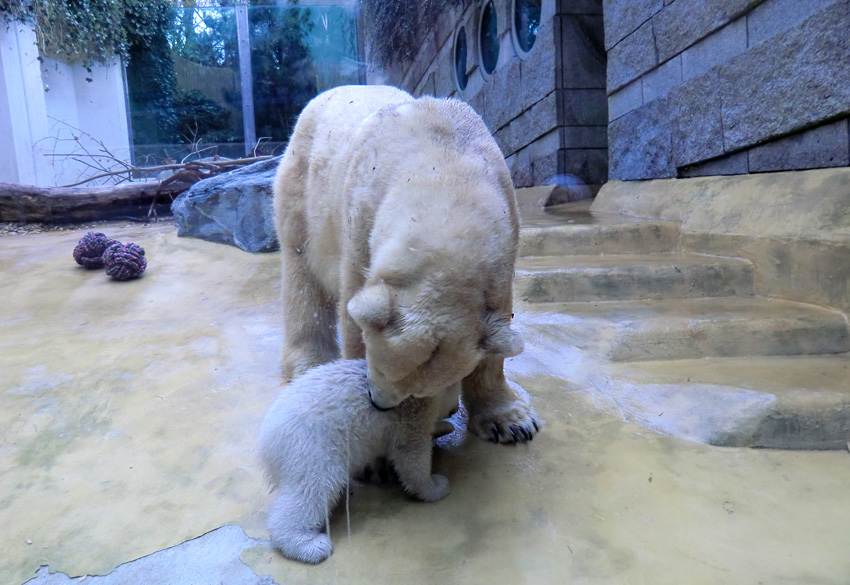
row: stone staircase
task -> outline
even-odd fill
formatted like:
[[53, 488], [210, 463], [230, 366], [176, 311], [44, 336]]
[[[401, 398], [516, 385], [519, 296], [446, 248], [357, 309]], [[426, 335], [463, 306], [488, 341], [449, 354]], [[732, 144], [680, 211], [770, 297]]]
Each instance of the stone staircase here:
[[[722, 445], [800, 448], [843, 448], [850, 437], [850, 390], [834, 381], [836, 372], [845, 371], [850, 362], [850, 332], [845, 314], [825, 307], [756, 296], [753, 266], [746, 260], [682, 252], [677, 222], [640, 220], [623, 216], [591, 213], [586, 201], [524, 213], [514, 289], [517, 311], [525, 317], [526, 332], [543, 344], [555, 334], [559, 343], [571, 345], [594, 359], [608, 372], [605, 383], [617, 386], [620, 400], [629, 387], [642, 398], [629, 397], [627, 403], [637, 404], [658, 399], [679, 404], [681, 423], [678, 429], [670, 429], [672, 416], [664, 420], [664, 432]], [[754, 410], [738, 406], [733, 398], [744, 398], [750, 408], [754, 398], [760, 406]], [[694, 418], [705, 423], [715, 419], [714, 428], [695, 428]], [[708, 395], [715, 412], [699, 412]], [[775, 372], [791, 367], [796, 374], [776, 377]], [[773, 431], [764, 431], [764, 419], [776, 421]], [[815, 393], [820, 401], [814, 410], [809, 406]], [[825, 370], [829, 370], [831, 382], [824, 385]], [[722, 371], [736, 372], [727, 381]], [[750, 368], [740, 360], [756, 360]]]

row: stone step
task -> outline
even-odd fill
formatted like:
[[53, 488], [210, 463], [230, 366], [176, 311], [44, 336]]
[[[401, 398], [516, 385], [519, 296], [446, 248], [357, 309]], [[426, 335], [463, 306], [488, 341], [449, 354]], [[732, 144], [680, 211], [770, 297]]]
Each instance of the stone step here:
[[526, 302], [564, 302], [738, 296], [750, 296], [754, 294], [752, 265], [744, 260], [689, 254], [661, 254], [625, 255], [578, 256], [544, 256], [522, 257], [517, 260], [514, 292], [516, 299]]
[[607, 360], [622, 361], [662, 360], [718, 356], [774, 356], [841, 353], [850, 351], [850, 333], [845, 315], [837, 311], [801, 303], [756, 297], [654, 300], [650, 301], [580, 302], [518, 305], [516, 311], [531, 313], [526, 335], [546, 335], [551, 328], [558, 328], [560, 340]]
[[671, 252], [676, 250], [679, 242], [680, 230], [678, 222], [641, 220], [613, 214], [592, 214], [588, 211], [560, 211], [550, 211], [525, 212], [521, 218], [519, 256], [542, 256], [653, 253]]
[[719, 446], [788, 449], [848, 449], [850, 438], [850, 354], [825, 356], [714, 358], [687, 360], [614, 364], [606, 371], [605, 381], [595, 389], [596, 396], [608, 401], [625, 418], [665, 434]]

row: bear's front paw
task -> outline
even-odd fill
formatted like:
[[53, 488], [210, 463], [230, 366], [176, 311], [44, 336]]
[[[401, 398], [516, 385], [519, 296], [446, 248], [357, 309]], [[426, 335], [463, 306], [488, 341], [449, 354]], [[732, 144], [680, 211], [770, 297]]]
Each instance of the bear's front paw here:
[[432, 474], [430, 477], [430, 486], [419, 495], [420, 499], [426, 502], [436, 502], [446, 497], [450, 492], [450, 484], [448, 478], [442, 475], [436, 474]]
[[521, 400], [514, 400], [504, 404], [498, 403], [478, 406], [475, 411], [469, 413], [468, 429], [479, 438], [496, 443], [507, 444], [530, 441], [539, 430], [542, 423], [531, 406]]

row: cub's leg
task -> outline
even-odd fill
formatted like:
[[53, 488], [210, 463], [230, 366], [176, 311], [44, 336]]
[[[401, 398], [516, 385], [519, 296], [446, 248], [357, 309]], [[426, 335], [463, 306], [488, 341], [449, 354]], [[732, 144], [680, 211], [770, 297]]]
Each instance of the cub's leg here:
[[[284, 329], [284, 340], [282, 358], [282, 369], [285, 380], [293, 378], [314, 366], [332, 361], [340, 355], [336, 337], [336, 304], [334, 298], [326, 292], [307, 263], [307, 225], [305, 211], [305, 190], [304, 179], [307, 164], [294, 151], [288, 149], [278, 171], [274, 186], [278, 236], [281, 248], [281, 281]], [[299, 136], [293, 135], [292, 144]]]
[[292, 486], [281, 487], [270, 511], [267, 525], [274, 545], [287, 558], [305, 563], [316, 564], [326, 559], [334, 551], [330, 537], [321, 530], [325, 527], [330, 508], [333, 504], [330, 498], [315, 497], [315, 490], [310, 490], [309, 494]]
[[522, 396], [508, 385], [504, 377], [503, 366], [504, 358], [496, 356], [488, 356], [483, 359], [472, 373], [462, 381], [462, 399], [468, 415], [468, 429], [477, 436], [482, 439], [497, 443], [512, 443], [530, 441], [538, 431], [540, 423], [526, 396]]
[[[420, 417], [413, 420], [407, 421], [405, 428], [401, 430], [398, 437], [390, 449], [389, 458], [392, 463], [402, 485], [407, 493], [425, 502], [435, 502], [447, 496], [450, 491], [449, 481], [445, 476], [431, 473], [432, 467], [432, 454], [433, 442], [430, 425], [427, 421], [427, 417]], [[420, 405], [430, 413], [433, 409], [430, 400], [424, 399], [419, 401]]]

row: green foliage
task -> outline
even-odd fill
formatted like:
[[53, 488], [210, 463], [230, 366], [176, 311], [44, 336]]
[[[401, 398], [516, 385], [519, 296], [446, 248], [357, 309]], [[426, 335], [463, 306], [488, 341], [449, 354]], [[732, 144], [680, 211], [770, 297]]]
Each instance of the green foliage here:
[[0, 0], [0, 20], [15, 21], [32, 25], [35, 30], [40, 53], [70, 64], [79, 63], [87, 67], [94, 63], [104, 63], [116, 55], [126, 59], [130, 53], [131, 37], [146, 38], [156, 34], [157, 19], [163, 8], [171, 6], [169, 0]]
[[[317, 92], [316, 77], [306, 40], [312, 29], [311, 9], [294, 6], [268, 6], [268, 0], [255, 0], [256, 6], [249, 6], [249, 20], [256, 136], [279, 140], [288, 139], [297, 116], [306, 104]], [[236, 30], [235, 11], [229, 7], [215, 8], [187, 6], [177, 11], [168, 35], [174, 54], [208, 68], [223, 68], [238, 71], [239, 59]], [[179, 133], [184, 134], [186, 130], [181, 123]]]
[[229, 128], [229, 115], [226, 109], [197, 90], [179, 90], [174, 102], [177, 113], [177, 127], [182, 137], [196, 140], [201, 139], [209, 143], [242, 141], [242, 136], [236, 136]]
[[171, 143], [179, 141], [177, 113], [173, 102], [177, 87], [171, 50], [166, 34], [173, 16], [173, 10], [165, 0], [148, 0], [148, 5], [142, 14], [133, 16], [140, 25], [127, 33], [126, 57], [129, 61], [126, 72], [134, 143], [139, 144]]
[[[237, 90], [224, 91], [224, 104], [218, 104], [210, 98], [222, 92], [183, 91], [178, 88], [174, 60], [178, 56], [206, 68], [238, 71], [239, 61], [234, 0], [26, 0], [0, 0], [0, 21], [16, 21], [34, 26], [41, 55], [88, 67], [95, 63], [104, 63], [118, 55], [126, 65], [134, 144], [169, 144], [191, 142], [202, 138], [205, 142], [241, 140], [241, 128], [228, 128], [231, 116], [225, 105], [237, 112], [241, 98]], [[255, 114], [257, 136], [286, 141], [301, 109], [317, 92], [317, 77], [307, 43], [312, 28], [311, 9], [296, 6], [297, 2], [271, 7], [271, 0], [250, 0], [249, 9]]]
[[262, 7], [252, 9], [249, 14], [252, 42], [251, 60], [254, 82], [253, 86], [255, 110], [256, 133], [258, 137], [269, 137], [275, 140], [288, 140], [298, 115], [306, 104], [317, 92], [316, 77], [308, 48], [304, 40], [312, 29], [311, 10], [296, 8], [283, 9]]

